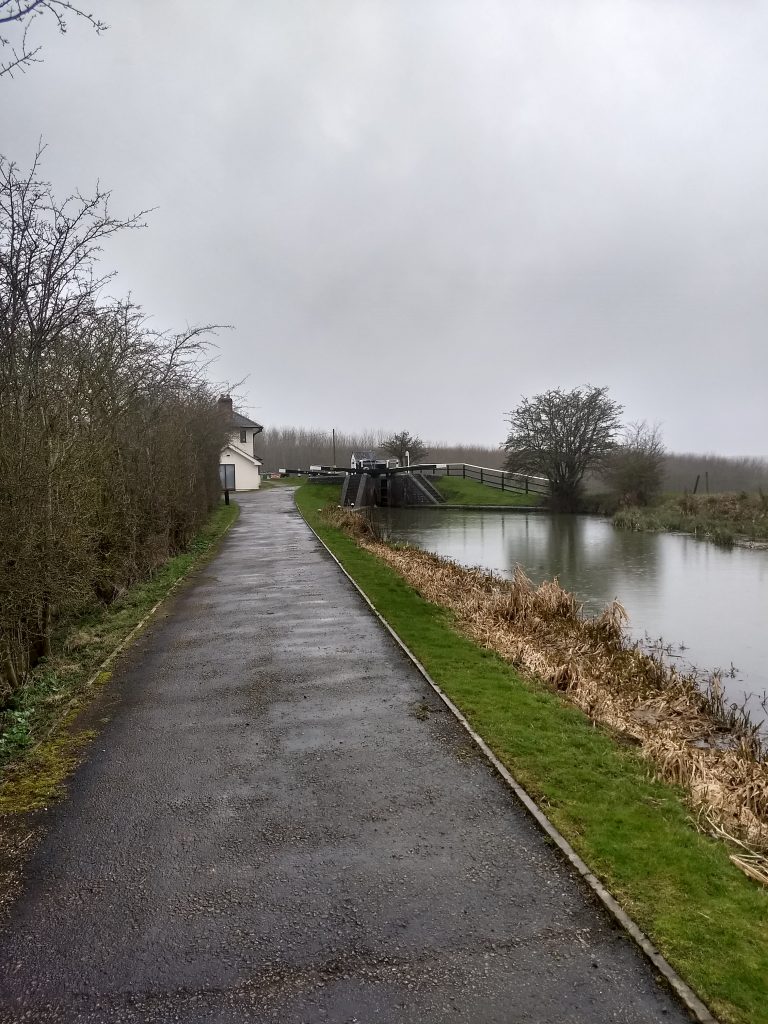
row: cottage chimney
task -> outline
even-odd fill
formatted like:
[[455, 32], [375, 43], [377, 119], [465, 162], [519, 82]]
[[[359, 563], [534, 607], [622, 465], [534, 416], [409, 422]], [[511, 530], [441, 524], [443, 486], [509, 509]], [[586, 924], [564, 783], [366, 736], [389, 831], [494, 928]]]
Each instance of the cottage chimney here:
[[218, 411], [229, 420], [231, 420], [233, 416], [233, 404], [231, 396], [229, 394], [225, 395], [221, 395], [218, 399], [217, 404]]

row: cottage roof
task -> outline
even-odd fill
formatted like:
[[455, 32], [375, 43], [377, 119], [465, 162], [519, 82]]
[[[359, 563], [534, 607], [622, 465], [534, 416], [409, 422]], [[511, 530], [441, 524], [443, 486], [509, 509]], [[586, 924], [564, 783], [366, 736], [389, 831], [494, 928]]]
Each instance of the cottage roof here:
[[262, 466], [264, 461], [255, 456], [250, 455], [232, 443], [228, 442], [221, 451], [230, 451], [235, 456], [241, 458], [254, 465]]
[[232, 412], [232, 425], [239, 428], [256, 428], [257, 432], [261, 432], [264, 427], [260, 424], [237, 412]]

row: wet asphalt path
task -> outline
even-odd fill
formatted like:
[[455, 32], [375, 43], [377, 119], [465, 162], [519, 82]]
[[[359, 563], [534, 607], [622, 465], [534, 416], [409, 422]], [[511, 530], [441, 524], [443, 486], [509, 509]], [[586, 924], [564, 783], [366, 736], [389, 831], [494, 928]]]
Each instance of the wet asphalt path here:
[[46, 834], [27, 867], [25, 887], [0, 942], [0, 1020], [47, 1022], [280, 1022], [419, 1022], [677, 1022], [689, 1019], [654, 979], [650, 968], [543, 838], [299, 519], [290, 492], [274, 490], [240, 498], [243, 513], [217, 556], [171, 604], [122, 660], [113, 684], [117, 706], [70, 786], [69, 797], [49, 813]]

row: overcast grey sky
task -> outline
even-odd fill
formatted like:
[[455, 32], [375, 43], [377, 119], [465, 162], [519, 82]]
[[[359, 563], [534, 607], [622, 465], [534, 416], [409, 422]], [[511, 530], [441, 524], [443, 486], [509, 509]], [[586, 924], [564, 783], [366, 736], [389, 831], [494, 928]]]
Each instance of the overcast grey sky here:
[[40, 136], [49, 145], [42, 170], [61, 193], [100, 182], [111, 189], [116, 213], [157, 206], [146, 229], [113, 243], [106, 259], [120, 273], [112, 292], [133, 294], [162, 328], [206, 321], [229, 323], [236, 329], [219, 337], [218, 381], [245, 378], [244, 405], [260, 422], [345, 429], [406, 428], [429, 439], [498, 444], [506, 434], [504, 415], [520, 398], [554, 386], [608, 385], [630, 419], [659, 421], [670, 449], [768, 455], [768, 3], [734, 0], [341, 0], [91, 0], [90, 8], [112, 27], [101, 37], [74, 23], [64, 39], [37, 25], [36, 38], [46, 43], [45, 62], [0, 85], [0, 152], [27, 166]]

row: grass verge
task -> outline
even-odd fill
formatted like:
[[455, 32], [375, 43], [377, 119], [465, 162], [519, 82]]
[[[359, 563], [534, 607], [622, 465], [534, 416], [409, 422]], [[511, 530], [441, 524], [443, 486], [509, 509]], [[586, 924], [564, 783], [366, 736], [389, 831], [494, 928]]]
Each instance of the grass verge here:
[[222, 505], [214, 513], [186, 551], [167, 561], [150, 580], [136, 586], [107, 608], [99, 607], [63, 627], [56, 640], [55, 653], [37, 666], [0, 716], [0, 769], [3, 775], [0, 790], [0, 813], [22, 812], [44, 806], [59, 793], [64, 780], [78, 762], [83, 748], [94, 731], [76, 727], [76, 720], [94, 694], [111, 676], [110, 669], [100, 670], [101, 666], [159, 601], [163, 600], [192, 567], [207, 558], [239, 513], [238, 505]]
[[513, 491], [504, 491], [484, 485], [476, 481], [459, 477], [428, 478], [449, 504], [466, 505], [507, 506], [535, 506], [540, 504], [540, 496], [531, 493], [527, 494]]
[[522, 678], [507, 662], [457, 633], [449, 613], [423, 600], [400, 576], [339, 531], [322, 524], [318, 513], [323, 505], [338, 502], [339, 487], [315, 485], [298, 489], [297, 506], [383, 615], [525, 788], [672, 964], [724, 1022], [768, 1024], [768, 892], [754, 885], [730, 863], [726, 846], [695, 831], [681, 790], [650, 778], [648, 763], [608, 732], [594, 727], [586, 716], [544, 686]]
[[262, 478], [260, 486], [260, 489], [265, 490], [272, 489], [277, 487], [296, 486], [303, 482], [303, 478], [296, 476], [288, 476], [276, 479], [272, 479]]

